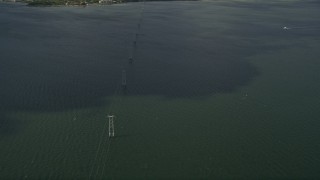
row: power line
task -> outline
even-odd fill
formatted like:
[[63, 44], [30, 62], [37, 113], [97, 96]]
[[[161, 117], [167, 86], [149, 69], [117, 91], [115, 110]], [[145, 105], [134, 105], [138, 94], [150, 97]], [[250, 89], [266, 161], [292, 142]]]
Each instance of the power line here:
[[[99, 142], [98, 148], [96, 152], [95, 158], [89, 175], [89, 179], [91, 179], [93, 171], [97, 161], [97, 159], [100, 153], [100, 150], [105, 141], [108, 143], [106, 152], [104, 154], [104, 151], [102, 150], [101, 158], [99, 158], [103, 161], [103, 165], [101, 175], [101, 179], [103, 176], [105, 167], [109, 168], [108, 167], [108, 160], [109, 156], [108, 155], [110, 150], [111, 144], [112, 139], [109, 134], [109, 138], [107, 140], [103, 140], [106, 133], [107, 120], [104, 124], [103, 129]], [[132, 44], [130, 45], [132, 46], [129, 57], [129, 64], [132, 64], [135, 59], [135, 52], [138, 40], [139, 32], [140, 31], [143, 18], [145, 5], [145, 1], [144, 0], [141, 8], [140, 17], [138, 22], [137, 29], [135, 34], [135, 38]], [[116, 99], [118, 94], [119, 94], [120, 88], [120, 82], [116, 87], [116, 89], [113, 95], [112, 102], [109, 108], [108, 112], [112, 114], [112, 111], [114, 107], [117, 103]], [[127, 84], [127, 72], [126, 74], [127, 61], [124, 61], [123, 64], [121, 86], [126, 88]], [[99, 161], [95, 175], [99, 176], [100, 162], [101, 161]], [[113, 137], [114, 135], [114, 126], [112, 122], [113, 129], [112, 136]], [[121, 96], [117, 98], [119, 98], [119, 99], [121, 105], [122, 98]], [[109, 124], [109, 132], [110, 134], [110, 122]], [[105, 154], [106, 158], [104, 160], [104, 155]]]
[[[91, 178], [95, 164], [96, 161], [99, 153], [100, 151], [101, 145], [103, 141], [104, 137], [103, 139], [105, 132], [106, 134], [107, 121], [105, 121], [103, 128], [103, 130], [100, 137], [98, 148], [96, 152], [95, 158], [93, 162], [94, 162], [89, 175], [89, 179], [91, 179]], [[117, 94], [118, 94], [119, 89], [119, 85], [117, 85], [116, 89], [112, 97], [113, 97], [111, 101], [111, 102], [114, 102], [114, 99], [115, 99]], [[109, 108], [109, 112], [111, 111], [113, 106], [114, 106], [114, 103], [111, 103], [110, 107]], [[98, 168], [99, 170], [99, 166], [98, 164]]]

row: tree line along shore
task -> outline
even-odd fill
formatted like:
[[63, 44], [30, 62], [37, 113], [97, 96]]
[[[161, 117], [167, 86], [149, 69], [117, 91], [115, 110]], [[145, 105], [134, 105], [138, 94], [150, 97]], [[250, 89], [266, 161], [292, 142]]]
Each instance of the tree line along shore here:
[[[48, 6], [73, 5], [78, 5], [85, 6], [89, 4], [114, 4], [132, 2], [142, 2], [142, 0], [21, 0], [21, 2], [23, 2], [27, 3], [28, 6]], [[146, 0], [149, 1], [177, 1], [175, 0]], [[198, 1], [196, 0], [181, 0], [184, 1]]]

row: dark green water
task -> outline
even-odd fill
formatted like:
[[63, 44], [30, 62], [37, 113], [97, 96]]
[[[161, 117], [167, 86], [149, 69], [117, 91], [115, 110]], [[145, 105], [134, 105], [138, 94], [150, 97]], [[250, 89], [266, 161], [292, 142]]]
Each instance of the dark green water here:
[[[214, 1], [210, 2], [162, 2], [132, 3], [110, 6], [66, 7], [50, 7], [34, 8], [16, 4], [0, 4], [0, 178], [53, 179], [76, 178], [94, 179], [121, 178], [264, 178], [320, 178], [319, 112], [320, 102], [320, 60], [320, 5], [317, 1], [247, 2]], [[107, 136], [106, 116], [109, 112], [116, 115], [115, 127], [116, 137], [110, 140]], [[127, 71], [127, 90], [120, 87], [122, 69]], [[137, 44], [134, 49], [132, 44], [138, 31]], [[132, 65], [127, 62], [131, 55], [135, 57]], [[140, 20], [141, 26], [139, 31], [137, 25]], [[283, 26], [292, 28], [284, 31]]]

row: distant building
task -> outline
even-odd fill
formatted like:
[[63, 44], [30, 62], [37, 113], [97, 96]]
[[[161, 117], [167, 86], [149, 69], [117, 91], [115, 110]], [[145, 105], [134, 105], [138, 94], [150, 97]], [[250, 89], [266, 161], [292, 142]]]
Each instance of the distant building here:
[[112, 4], [112, 0], [99, 0], [99, 3], [102, 4]]
[[75, 5], [79, 5], [84, 6], [88, 5], [88, 2], [84, 1], [79, 1], [81, 2], [77, 1], [68, 1], [64, 4], [68, 6], [69, 5], [74, 6]]

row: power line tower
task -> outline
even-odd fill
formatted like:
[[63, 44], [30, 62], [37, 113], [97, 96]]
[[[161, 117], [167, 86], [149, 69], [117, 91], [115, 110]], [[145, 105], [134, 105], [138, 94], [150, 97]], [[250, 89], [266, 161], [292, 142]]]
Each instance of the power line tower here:
[[112, 115], [108, 115], [109, 125], [109, 137], [114, 137], [114, 117], [116, 116]]
[[122, 70], [122, 86], [125, 88], [127, 84], [126, 75], [126, 70]]

